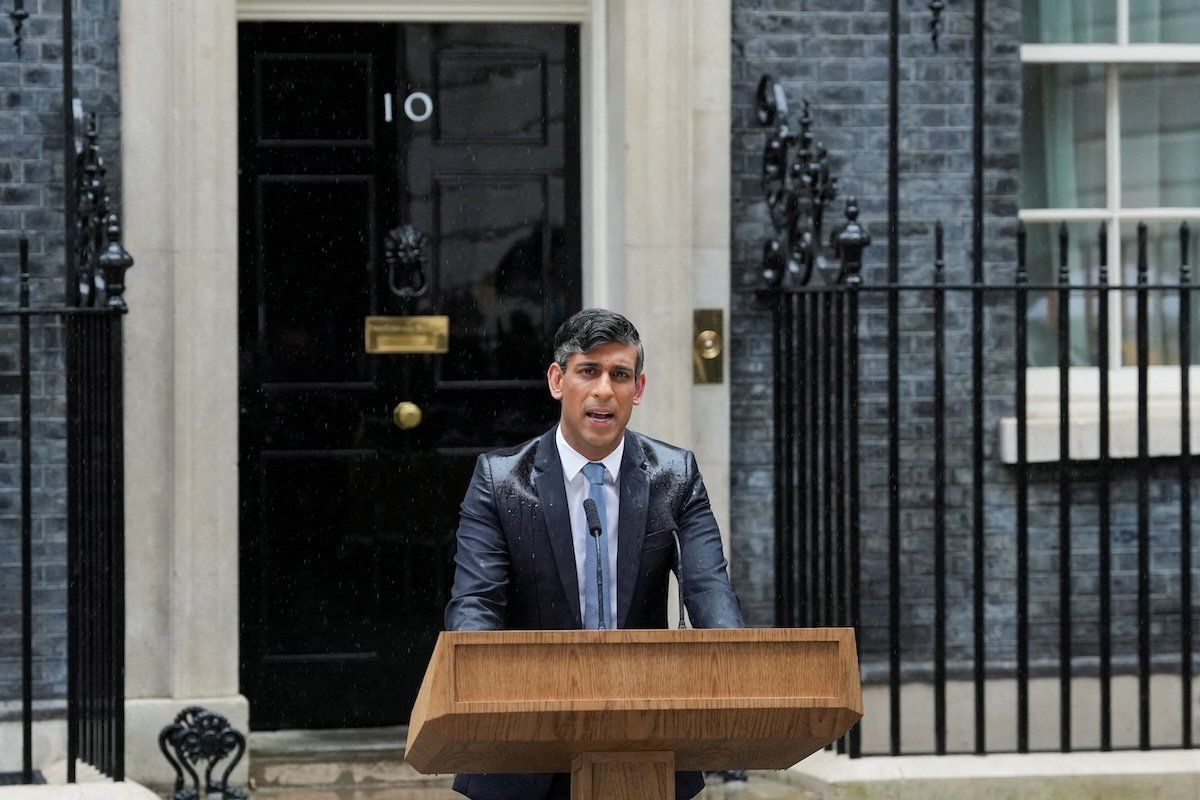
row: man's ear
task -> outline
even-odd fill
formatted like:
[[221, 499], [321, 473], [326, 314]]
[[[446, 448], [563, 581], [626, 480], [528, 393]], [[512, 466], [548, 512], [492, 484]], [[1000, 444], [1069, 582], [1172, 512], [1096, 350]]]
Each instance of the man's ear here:
[[642, 372], [637, 376], [635, 392], [633, 399], [633, 405], [640, 405], [645, 390], [646, 382], [646, 373]]
[[557, 362], [552, 362], [547, 371], [547, 380], [550, 393], [555, 400], [561, 400], [563, 395], [562, 384], [564, 375], [562, 370]]

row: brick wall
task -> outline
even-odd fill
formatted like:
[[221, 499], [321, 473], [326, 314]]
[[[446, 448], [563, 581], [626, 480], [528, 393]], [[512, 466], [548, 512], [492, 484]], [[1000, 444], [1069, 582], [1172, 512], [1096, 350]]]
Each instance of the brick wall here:
[[[17, 243], [21, 235], [30, 238], [31, 292], [34, 304], [61, 303], [64, 283], [61, 0], [25, 0], [30, 16], [23, 29], [24, 53], [20, 58], [12, 47], [7, 2], [0, 17], [0, 193], [0, 307], [15, 305], [17, 298]], [[65, 438], [62, 330], [59, 324], [34, 320], [31, 325], [31, 360], [34, 599], [34, 695], [41, 700], [65, 696]], [[0, 319], [0, 702], [20, 697], [20, 448], [17, 326], [11, 319]], [[109, 167], [108, 178], [114, 200], [119, 196], [118, 83], [117, 70], [118, 0], [74, 0], [74, 81], [86, 111], [98, 111], [102, 151]]]

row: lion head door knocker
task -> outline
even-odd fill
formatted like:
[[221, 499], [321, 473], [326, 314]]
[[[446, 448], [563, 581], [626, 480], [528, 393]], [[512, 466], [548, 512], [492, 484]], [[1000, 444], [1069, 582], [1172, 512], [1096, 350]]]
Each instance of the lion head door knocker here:
[[385, 237], [383, 251], [388, 274], [388, 284], [393, 294], [402, 299], [418, 297], [426, 293], [427, 285], [425, 271], [429, 261], [428, 242], [426, 235], [410, 224], [403, 224], [389, 231]]

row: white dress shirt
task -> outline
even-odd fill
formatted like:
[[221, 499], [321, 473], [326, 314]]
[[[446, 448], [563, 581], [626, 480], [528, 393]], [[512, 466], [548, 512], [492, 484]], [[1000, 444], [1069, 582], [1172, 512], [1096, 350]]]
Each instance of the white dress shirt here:
[[[585, 607], [585, 587], [596, 581], [595, 574], [585, 575], [585, 548], [595, 548], [595, 543], [587, 529], [583, 501], [588, 498], [588, 480], [581, 470], [590, 461], [573, 449], [564, 438], [560, 427], [556, 427], [555, 437], [562, 467], [571, 525], [578, 584], [580, 609]], [[617, 628], [616, 605], [616, 587], [618, 539], [620, 468], [624, 445], [623, 436], [614, 451], [600, 461], [605, 467], [603, 488], [605, 499], [605, 535], [608, 543], [609, 577], [604, 586], [607, 602], [605, 614], [606, 628], [613, 629]], [[551, 531], [552, 536], [564, 535], [562, 531]]]

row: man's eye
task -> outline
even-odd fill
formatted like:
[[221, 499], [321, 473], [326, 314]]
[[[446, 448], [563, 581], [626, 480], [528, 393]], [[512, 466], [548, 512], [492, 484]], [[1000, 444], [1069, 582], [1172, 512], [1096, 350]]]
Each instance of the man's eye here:
[[594, 373], [594, 368], [590, 367], [584, 367], [579, 370], [581, 374], [590, 375]]

